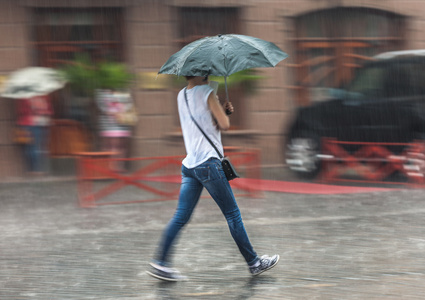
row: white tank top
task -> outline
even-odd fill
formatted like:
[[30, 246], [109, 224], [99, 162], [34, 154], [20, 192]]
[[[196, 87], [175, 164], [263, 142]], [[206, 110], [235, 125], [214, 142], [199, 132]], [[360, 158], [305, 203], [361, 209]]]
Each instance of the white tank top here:
[[[183, 165], [188, 168], [193, 168], [201, 164], [212, 157], [218, 158], [220, 157], [192, 120], [186, 104], [184, 88], [179, 93], [177, 98], [179, 115], [187, 155], [183, 161]], [[213, 143], [221, 154], [223, 154], [223, 148], [221, 140], [221, 134], [208, 106], [208, 96], [214, 90], [207, 85], [199, 85], [187, 90], [187, 98], [190, 111], [198, 124]]]

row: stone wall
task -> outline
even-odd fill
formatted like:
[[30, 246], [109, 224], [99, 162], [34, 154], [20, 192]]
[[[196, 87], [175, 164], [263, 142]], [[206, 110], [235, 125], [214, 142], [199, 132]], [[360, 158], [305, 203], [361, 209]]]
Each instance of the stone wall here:
[[[120, 6], [124, 7], [125, 31], [124, 44], [126, 62], [139, 77], [133, 89], [133, 94], [139, 114], [139, 123], [134, 129], [131, 152], [133, 157], [146, 156], [181, 155], [185, 152], [180, 130], [176, 108], [176, 97], [178, 90], [171, 84], [172, 78], [166, 75], [160, 75], [156, 80], [156, 73], [169, 56], [178, 50], [177, 9], [182, 6], [239, 7], [241, 14], [241, 33], [272, 41], [289, 54], [289, 58], [280, 63], [276, 68], [259, 69], [259, 73], [264, 77], [255, 93], [247, 96], [244, 100], [244, 130], [224, 133], [223, 140], [226, 146], [238, 146], [259, 147], [262, 151], [262, 163], [268, 165], [284, 165], [283, 148], [286, 127], [296, 107], [293, 93], [290, 88], [294, 79], [291, 69], [285, 65], [295, 62], [292, 39], [295, 35], [293, 20], [298, 16], [312, 11], [337, 7], [364, 7], [385, 10], [403, 15], [407, 18], [406, 49], [425, 48], [425, 19], [423, 15], [425, 8], [425, 2], [412, 0], [267, 0], [229, 1], [215, 0], [203, 1], [181, 0], [128, 0], [124, 1], [112, 0], [105, 1], [95, 0], [79, 1], [72, 1], [72, 7], [98, 7], [104, 5], [115, 7]], [[6, 0], [0, 2], [0, 79], [14, 70], [34, 64], [28, 45], [28, 40], [31, 16], [31, 7], [52, 5], [52, 1], [43, 0], [37, 1], [22, 0], [12, 1]], [[12, 143], [11, 136], [14, 120], [14, 101], [0, 98], [0, 178], [19, 175], [23, 171], [21, 149]], [[58, 0], [54, 2], [56, 6], [70, 5], [70, 1]]]
[[[28, 26], [28, 16], [26, 11], [23, 7], [19, 6], [13, 1], [0, 1], [0, 34], [1, 38], [0, 43], [0, 81], [5, 80], [5, 77], [12, 71], [30, 65], [30, 57], [27, 46]], [[14, 177], [20, 175], [23, 169], [22, 154], [22, 149], [18, 146], [13, 144], [12, 137], [15, 115], [15, 100], [0, 98], [0, 179], [6, 177]]]

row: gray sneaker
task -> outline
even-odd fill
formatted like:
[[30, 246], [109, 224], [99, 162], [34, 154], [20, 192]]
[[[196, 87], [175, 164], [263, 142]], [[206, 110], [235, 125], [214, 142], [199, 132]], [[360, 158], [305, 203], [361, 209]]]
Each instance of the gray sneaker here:
[[252, 266], [249, 267], [250, 273], [255, 276], [260, 274], [272, 268], [278, 263], [279, 259], [279, 255], [274, 255], [271, 257], [267, 255], [263, 255], [259, 260], [259, 261], [256, 265]]
[[161, 266], [154, 263], [150, 263], [151, 269], [151, 270], [146, 271], [146, 273], [153, 277], [166, 281], [180, 281], [187, 280], [186, 276], [181, 275], [181, 273], [175, 269]]

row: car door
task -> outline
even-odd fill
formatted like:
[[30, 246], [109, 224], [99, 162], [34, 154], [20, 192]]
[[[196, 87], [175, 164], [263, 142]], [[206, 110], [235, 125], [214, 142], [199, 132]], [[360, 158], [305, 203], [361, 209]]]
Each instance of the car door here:
[[[347, 141], [356, 141], [360, 142], [371, 141], [377, 141], [377, 127], [383, 128], [388, 125], [388, 120], [381, 111], [382, 107], [382, 103], [385, 103], [384, 79], [387, 71], [384, 65], [377, 64], [366, 67], [358, 71], [352, 82], [348, 85], [342, 98], [335, 110], [333, 114], [333, 119], [329, 118], [327, 122], [334, 122], [333, 127], [335, 127], [335, 136], [338, 140]], [[382, 126], [377, 126], [378, 122]]]
[[369, 141], [396, 143], [403, 143], [410, 142], [413, 138], [413, 131], [412, 124], [414, 117], [414, 110], [408, 99], [412, 97], [414, 92], [412, 88], [411, 73], [410, 64], [401, 62], [389, 63], [385, 68], [384, 78], [382, 84], [383, 97], [377, 100], [370, 102], [365, 108], [369, 114], [370, 122], [370, 132], [368, 135]]

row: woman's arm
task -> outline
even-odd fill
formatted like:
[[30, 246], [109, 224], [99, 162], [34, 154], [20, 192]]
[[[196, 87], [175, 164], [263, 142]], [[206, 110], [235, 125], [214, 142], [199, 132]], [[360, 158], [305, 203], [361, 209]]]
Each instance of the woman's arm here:
[[[208, 99], [208, 106], [217, 122], [220, 129], [225, 131], [229, 129], [230, 127], [230, 120], [228, 116], [226, 114], [224, 109], [221, 105], [219, 101], [217, 96], [212, 93], [210, 93]], [[229, 102], [225, 104], [227, 109], [231, 112], [233, 112], [233, 107], [230, 102]]]

